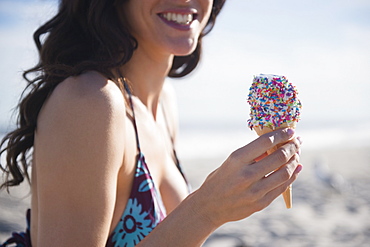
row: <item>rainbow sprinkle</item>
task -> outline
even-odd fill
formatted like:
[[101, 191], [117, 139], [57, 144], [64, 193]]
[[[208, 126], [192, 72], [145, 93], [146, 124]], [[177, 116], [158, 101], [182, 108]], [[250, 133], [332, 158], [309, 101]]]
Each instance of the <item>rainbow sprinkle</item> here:
[[248, 121], [248, 125], [251, 129], [258, 126], [262, 127], [267, 127], [274, 129], [285, 123], [299, 122], [300, 116], [300, 110], [302, 106], [300, 101], [297, 97], [298, 93], [294, 85], [288, 82], [285, 76], [272, 75], [266, 74], [260, 74], [259, 76], [255, 76], [248, 95], [248, 102], [251, 106], [250, 117]]

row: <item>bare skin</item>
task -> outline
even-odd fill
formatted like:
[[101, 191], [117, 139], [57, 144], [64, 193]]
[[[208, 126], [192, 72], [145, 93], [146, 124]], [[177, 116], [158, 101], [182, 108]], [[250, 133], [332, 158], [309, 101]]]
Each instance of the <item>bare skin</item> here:
[[[117, 86], [97, 73], [89, 72], [79, 77], [66, 80], [54, 92], [40, 114], [35, 146], [35, 162], [33, 171], [32, 224], [31, 230], [33, 246], [62, 246], [75, 245], [104, 246], [107, 238], [117, 223], [126, 205], [134, 172], [136, 149], [135, 134], [131, 120], [125, 113], [125, 100]], [[165, 205], [169, 212], [176, 208], [139, 246], [179, 246], [179, 242], [186, 246], [200, 246], [210, 233], [226, 222], [242, 219], [262, 209], [283, 192], [296, 177], [298, 172], [300, 141], [287, 133], [286, 129], [267, 134], [236, 151], [215, 171], [210, 175], [200, 189], [186, 198], [186, 186], [176, 168], [171, 155], [172, 148], [168, 134], [164, 124], [163, 113], [158, 109], [156, 122], [138, 98], [134, 98], [135, 109], [143, 152], [146, 156], [148, 165], [156, 184], [160, 189]], [[291, 140], [271, 155], [257, 162], [254, 160], [276, 144], [285, 142]], [[172, 131], [176, 132], [176, 120], [172, 117], [176, 115], [172, 111], [170, 121]], [[156, 141], [160, 148], [153, 151], [152, 141]], [[170, 90], [165, 90], [168, 94], [163, 102], [170, 99]], [[264, 174], [279, 169], [267, 178]], [[159, 134], [153, 134], [153, 128], [157, 128]], [[177, 229], [181, 224], [181, 232]], [[79, 236], [89, 236], [84, 239]]]
[[[90, 71], [76, 77], [71, 77], [60, 83], [45, 103], [39, 115], [34, 146], [34, 160], [32, 172], [32, 214], [31, 237], [33, 246], [105, 246], [107, 239], [118, 222], [127, 203], [133, 179], [137, 152], [134, 128], [128, 107], [127, 99], [114, 82], [110, 81], [97, 72]], [[190, 54], [194, 48], [193, 42], [207, 21], [212, 1], [208, 0], [194, 1], [198, 5], [199, 30], [187, 35], [176, 35], [175, 30], [162, 28], [160, 34], [143, 29], [159, 41], [155, 43], [140, 39], [140, 33], [135, 33], [140, 45], [129, 62], [119, 69], [129, 80], [134, 95], [133, 99], [140, 143], [155, 184], [160, 190], [164, 204], [169, 214], [138, 246], [200, 246], [209, 235], [218, 227], [227, 222], [242, 219], [266, 207], [295, 180], [300, 170], [299, 157], [300, 141], [285, 129], [276, 131], [262, 136], [231, 154], [219, 168], [212, 173], [198, 190], [187, 196], [187, 185], [173, 162], [171, 136], [176, 139], [177, 131], [177, 115], [173, 90], [165, 82], [174, 54]], [[277, 144], [288, 142], [268, 157], [261, 156], [268, 150]], [[157, 3], [153, 0], [136, 0], [128, 3], [138, 4]], [[170, 131], [166, 128], [163, 108], [165, 112]], [[183, 6], [191, 1], [180, 1]], [[143, 14], [148, 6], [143, 4]], [[145, 20], [149, 15], [144, 15], [140, 20]], [[158, 5], [159, 10], [165, 9], [162, 5]], [[257, 157], [265, 157], [256, 162]], [[266, 178], [271, 171], [276, 171]], [[150, 17], [147, 23], [153, 21]], [[178, 41], [183, 36], [183, 42]]]
[[[260, 137], [251, 143], [233, 152], [225, 162], [209, 176], [201, 187], [183, 201], [175, 211], [171, 214], [141, 242], [139, 246], [172, 246], [171, 244], [178, 246], [200, 246], [212, 232], [225, 223], [231, 221], [239, 220], [265, 208], [284, 191], [297, 177], [302, 168], [298, 163], [299, 157], [297, 153], [300, 149], [301, 141], [287, 133], [287, 129], [273, 132]], [[272, 147], [287, 140], [291, 140], [275, 152], [261, 161], [255, 162], [254, 157], [258, 157]], [[181, 231], [170, 232], [177, 225], [181, 225]], [[273, 170], [277, 171], [267, 177], [264, 176]]]
[[[134, 128], [131, 119], [125, 112], [126, 105], [121, 92], [115, 84], [107, 80], [97, 73], [90, 72], [76, 78], [70, 78], [58, 86], [42, 110], [39, 118], [35, 141], [35, 154], [32, 187], [32, 225], [31, 229], [33, 246], [39, 246], [35, 240], [48, 236], [53, 243], [58, 236], [69, 236], [68, 232], [73, 231], [79, 232], [83, 229], [91, 235], [96, 230], [96, 237], [105, 236], [101, 239], [90, 240], [100, 246], [105, 243], [108, 236], [118, 222], [127, 202], [133, 177], [137, 152]], [[167, 211], [171, 212], [187, 195], [187, 189], [186, 184], [175, 165], [172, 155], [172, 145], [161, 107], [159, 108], [157, 122], [139, 99], [134, 97], [135, 111], [139, 132], [140, 143], [156, 186], [160, 189]], [[175, 133], [177, 124], [170, 107], [165, 107], [166, 115], [171, 132]], [[85, 225], [94, 216], [105, 225], [104, 231], [95, 223], [89, 224], [93, 229]], [[164, 90], [161, 102], [166, 103], [170, 100], [170, 88]], [[57, 236], [52, 236], [51, 230], [54, 225]], [[77, 239], [71, 239], [71, 243], [78, 243]], [[68, 195], [69, 201], [62, 195]], [[38, 237], [37, 232], [43, 232]], [[43, 229], [44, 224], [48, 229]], [[106, 121], [95, 121], [101, 119]], [[67, 232], [63, 234], [64, 228]]]

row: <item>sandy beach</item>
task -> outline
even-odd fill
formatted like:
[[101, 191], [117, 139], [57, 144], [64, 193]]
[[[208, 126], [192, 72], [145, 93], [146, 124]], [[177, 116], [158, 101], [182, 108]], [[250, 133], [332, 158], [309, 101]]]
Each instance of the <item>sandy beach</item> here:
[[274, 246], [295, 247], [351, 247], [370, 246], [370, 181], [369, 177], [370, 165], [370, 148], [360, 148], [356, 149], [345, 150], [307, 151], [302, 154], [302, 162], [304, 169], [299, 178], [293, 185], [293, 209], [286, 209], [282, 197], [277, 198], [268, 208], [244, 220], [227, 224], [217, 231], [204, 246], [211, 247], [231, 246], [266, 247]]
[[[268, 208], [244, 220], [226, 224], [216, 231], [203, 246], [206, 247], [277, 247], [281, 246], [288, 247], [363, 247], [370, 246], [370, 147], [317, 150], [304, 150], [301, 158], [304, 169], [299, 178], [293, 185], [293, 209], [286, 209], [282, 197], [277, 198]], [[10, 196], [3, 190], [0, 194], [0, 242], [10, 235], [11, 231], [23, 230], [25, 226], [25, 211], [29, 206], [29, 191], [26, 184], [20, 188], [13, 190]], [[194, 189], [198, 188], [206, 176], [217, 166], [211, 164], [221, 164], [224, 158], [213, 157], [204, 159], [190, 160], [192, 159], [183, 160], [184, 168]]]

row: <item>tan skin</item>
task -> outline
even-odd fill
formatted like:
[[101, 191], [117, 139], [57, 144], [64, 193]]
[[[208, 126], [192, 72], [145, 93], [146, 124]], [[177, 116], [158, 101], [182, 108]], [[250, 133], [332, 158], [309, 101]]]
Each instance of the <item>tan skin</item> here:
[[[127, 203], [133, 178], [137, 155], [135, 133], [127, 100], [115, 83], [96, 72], [90, 71], [76, 77], [71, 77], [60, 83], [45, 103], [39, 115], [34, 146], [34, 160], [32, 172], [32, 193], [31, 238], [33, 246], [105, 246], [107, 239], [117, 224]], [[198, 190], [188, 196], [186, 184], [174, 163], [171, 140], [169, 134], [176, 140], [177, 130], [177, 116], [174, 92], [169, 85], [164, 83], [174, 54], [190, 53], [195, 47], [191, 41], [197, 39], [197, 35], [204, 26], [209, 15], [211, 0], [199, 0], [195, 1], [183, 0], [176, 4], [182, 6], [194, 2], [200, 21], [198, 31], [186, 38], [188, 47], [179, 41], [170, 30], [155, 37], [159, 41], [154, 44], [142, 39], [140, 32], [135, 35], [140, 44], [132, 59], [119, 70], [129, 79], [134, 95], [133, 99], [140, 143], [155, 184], [160, 191], [168, 214], [167, 218], [137, 246], [200, 246], [213, 231], [226, 222], [242, 219], [266, 207], [288, 187], [296, 178], [300, 169], [299, 160], [300, 141], [285, 129], [266, 134], [232, 153], [219, 168], [212, 173]], [[136, 0], [129, 3], [142, 4], [142, 11], [161, 10], [171, 1], [147, 0]], [[255, 160], [275, 145], [289, 141], [274, 153], [256, 162]], [[162, 106], [165, 112], [170, 132], [166, 126]], [[275, 170], [273, 174], [267, 177], [265, 175]], [[152, 21], [149, 14], [148, 24]], [[138, 6], [128, 5], [134, 9]]]

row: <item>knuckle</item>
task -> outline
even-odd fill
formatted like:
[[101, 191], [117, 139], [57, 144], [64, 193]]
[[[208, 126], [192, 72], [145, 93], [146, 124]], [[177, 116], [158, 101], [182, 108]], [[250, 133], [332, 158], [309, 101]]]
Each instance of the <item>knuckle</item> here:
[[277, 136], [279, 140], [279, 141], [284, 142], [288, 141], [291, 136], [288, 132], [288, 129], [283, 129], [283, 130], [278, 132]]
[[241, 149], [239, 149], [231, 153], [227, 159], [228, 163], [232, 164], [236, 163], [240, 163], [241, 161], [242, 153]]
[[262, 187], [255, 184], [253, 185], [249, 186], [248, 190], [245, 191], [246, 196], [245, 196], [247, 204], [257, 204], [262, 200], [263, 200], [266, 194], [266, 190]]
[[268, 147], [270, 147], [274, 145], [275, 141], [275, 135], [264, 135], [260, 137], [261, 143], [261, 145]]
[[282, 179], [283, 180], [285, 181], [290, 179], [291, 175], [290, 168], [289, 170], [288, 166], [283, 166], [285, 167], [281, 168], [281, 172], [282, 171], [280, 175]]
[[291, 166], [299, 163], [299, 159], [300, 159], [299, 155], [295, 153], [289, 160], [287, 164]]
[[233, 152], [228, 156], [226, 161], [227, 161], [226, 163], [230, 164], [234, 164], [239, 162], [240, 158], [239, 150], [237, 150]]
[[300, 157], [296, 152], [293, 156], [293, 161], [297, 163], [300, 161]]
[[260, 196], [260, 191], [261, 191], [258, 187], [254, 186], [252, 186], [249, 190], [249, 192], [248, 193], [250, 198], [253, 198], [253, 202], [254, 201], [260, 197], [259, 194]]
[[300, 150], [300, 145], [297, 139], [296, 138], [293, 142], [294, 152], [298, 152], [299, 148]]
[[257, 175], [257, 173], [256, 169], [244, 169], [243, 173], [242, 171], [242, 176], [245, 181], [249, 181], [254, 179]]
[[286, 148], [282, 147], [284, 148], [280, 148], [276, 153], [276, 159], [277, 159], [279, 163], [284, 164], [290, 159], [290, 157], [289, 153]]

